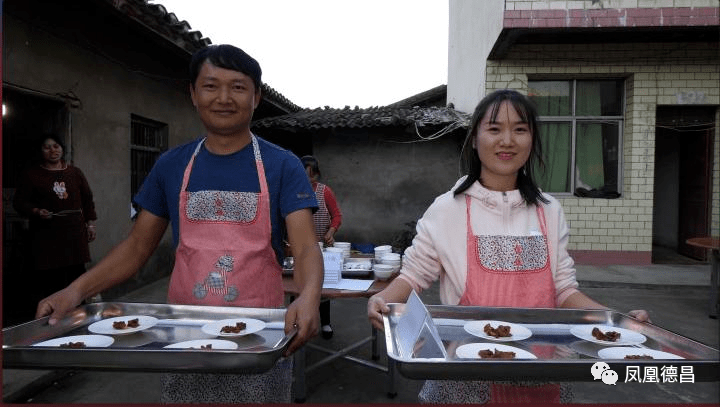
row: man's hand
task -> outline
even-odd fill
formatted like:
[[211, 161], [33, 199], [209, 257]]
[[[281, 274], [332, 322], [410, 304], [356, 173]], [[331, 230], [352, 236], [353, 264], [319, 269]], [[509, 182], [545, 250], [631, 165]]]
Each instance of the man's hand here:
[[71, 284], [65, 288], [47, 297], [39, 302], [36, 312], [35, 319], [50, 315], [49, 325], [54, 325], [71, 310], [81, 304], [83, 297], [79, 291]]
[[319, 317], [319, 300], [310, 300], [301, 295], [289, 305], [285, 317], [285, 333], [290, 332], [293, 328], [297, 329], [297, 333], [291, 342], [284, 356], [289, 356], [302, 346], [310, 339], [318, 334], [320, 324]]
[[317, 335], [319, 327], [319, 308], [321, 292], [323, 281], [323, 261], [322, 254], [315, 239], [314, 228], [312, 221], [312, 212], [308, 209], [303, 209], [290, 213], [286, 218], [286, 224], [288, 235], [288, 240], [292, 248], [295, 261], [293, 278], [299, 289], [299, 294], [296, 300], [288, 306], [285, 318], [285, 330], [287, 334], [293, 327], [298, 330], [297, 334], [290, 344], [286, 353], [286, 357], [295, 351], [312, 337]]

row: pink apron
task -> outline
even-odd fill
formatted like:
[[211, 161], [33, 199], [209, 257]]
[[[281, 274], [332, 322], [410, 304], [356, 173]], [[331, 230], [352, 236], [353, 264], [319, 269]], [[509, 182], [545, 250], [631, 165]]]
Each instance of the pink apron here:
[[187, 188], [194, 161], [204, 141], [200, 141], [184, 172], [179, 203], [179, 240], [174, 268], [171, 276], [168, 295], [168, 303], [197, 305], [256, 307], [281, 307], [283, 303], [282, 270], [277, 261], [271, 242], [271, 225], [269, 192], [257, 139], [252, 135], [252, 143], [261, 192], [209, 191], [187, 192]]
[[[536, 211], [543, 236], [474, 236], [472, 229], [470, 212], [471, 198], [466, 195], [467, 217], [467, 267], [466, 288], [460, 300], [460, 305], [500, 307], [556, 308], [556, 298], [547, 242], [547, 230], [543, 207], [536, 205]], [[491, 402], [504, 403], [527, 403], [531, 402], [560, 403], [560, 386], [556, 384], [546, 384], [523, 386], [501, 383], [490, 383]], [[543, 349], [537, 347], [532, 349], [533, 353], [540, 357], [547, 353], [552, 354], [553, 348]]]

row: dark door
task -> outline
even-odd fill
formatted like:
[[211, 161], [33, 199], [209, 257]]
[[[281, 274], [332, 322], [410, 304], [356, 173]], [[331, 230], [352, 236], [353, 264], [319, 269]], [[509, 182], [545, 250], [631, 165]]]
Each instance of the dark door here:
[[700, 260], [707, 260], [707, 251], [687, 244], [686, 240], [693, 237], [709, 235], [711, 202], [710, 191], [713, 150], [714, 107], [659, 107], [657, 116], [659, 128], [657, 134], [667, 136], [673, 135], [678, 138], [678, 201], [678, 236], [677, 249], [680, 254]]

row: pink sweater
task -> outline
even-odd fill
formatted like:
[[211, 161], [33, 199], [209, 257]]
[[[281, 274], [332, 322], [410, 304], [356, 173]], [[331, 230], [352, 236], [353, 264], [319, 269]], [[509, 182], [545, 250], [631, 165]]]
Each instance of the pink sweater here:
[[[427, 288], [436, 280], [440, 280], [440, 297], [442, 304], [457, 305], [465, 290], [467, 270], [466, 237], [466, 194], [472, 198], [471, 215], [474, 235], [508, 235], [523, 236], [541, 233], [535, 207], [526, 205], [518, 190], [503, 193], [486, 189], [478, 181], [455, 198], [452, 191], [461, 183], [461, 178], [451, 190], [436, 198], [417, 223], [417, 234], [411, 246], [406, 250], [400, 276], [419, 292]], [[558, 201], [550, 195], [543, 194], [551, 203], [543, 205], [546, 221], [549, 253], [556, 293], [556, 302], [558, 306], [577, 290], [574, 262], [566, 250], [569, 234], [563, 211]]]

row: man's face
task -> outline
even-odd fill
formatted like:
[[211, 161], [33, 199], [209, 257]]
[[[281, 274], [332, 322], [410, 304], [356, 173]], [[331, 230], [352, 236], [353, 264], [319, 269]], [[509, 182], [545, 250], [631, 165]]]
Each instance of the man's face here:
[[206, 61], [202, 66], [194, 86], [191, 85], [191, 98], [209, 135], [231, 136], [248, 131], [253, 112], [260, 100], [260, 90], [255, 88], [253, 80], [248, 76], [240, 72], [217, 67]]

